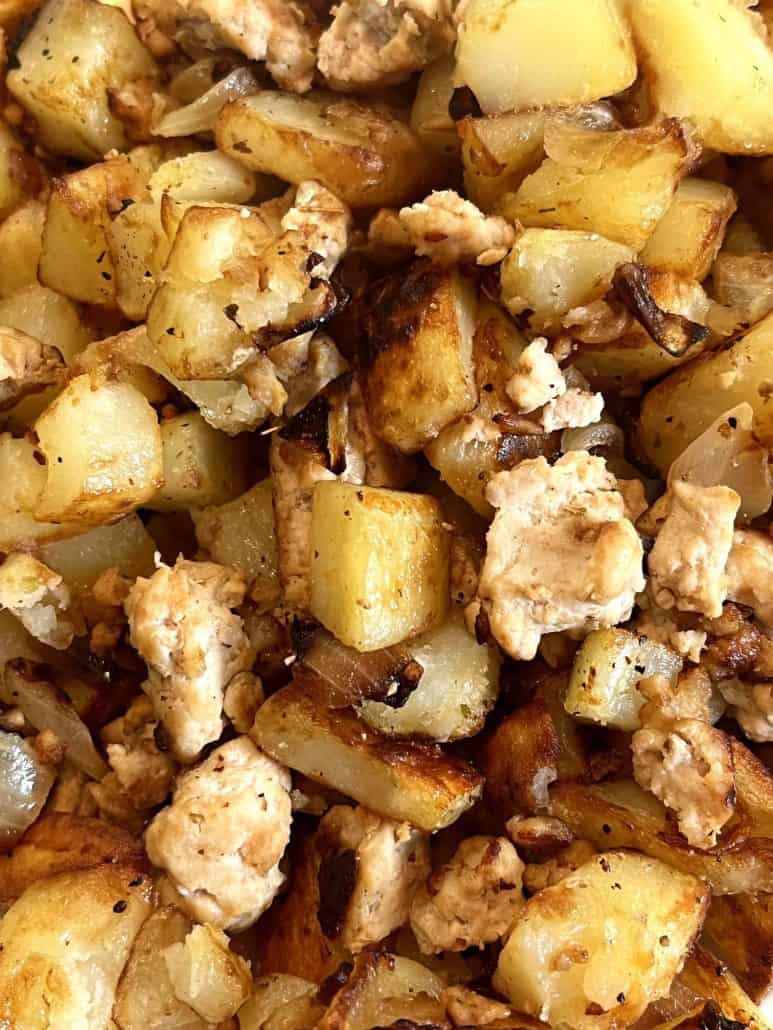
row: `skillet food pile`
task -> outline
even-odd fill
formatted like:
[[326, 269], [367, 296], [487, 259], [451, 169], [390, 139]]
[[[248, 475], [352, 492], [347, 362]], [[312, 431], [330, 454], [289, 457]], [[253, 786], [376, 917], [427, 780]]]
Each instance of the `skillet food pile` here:
[[773, 0], [271, 0], [1, 0], [3, 82], [0, 129], [0, 1022], [1, 1030], [673, 1030], [770, 1030], [773, 1005], [773, 117]]

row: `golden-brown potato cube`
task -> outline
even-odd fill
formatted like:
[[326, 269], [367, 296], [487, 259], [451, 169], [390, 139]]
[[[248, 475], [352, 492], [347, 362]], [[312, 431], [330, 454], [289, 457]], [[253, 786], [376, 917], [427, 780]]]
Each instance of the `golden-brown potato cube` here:
[[104, 1030], [110, 1019], [117, 984], [137, 933], [153, 907], [152, 880], [130, 865], [102, 865], [89, 870], [61, 874], [31, 885], [4, 916], [0, 930], [0, 1021], [11, 1027], [81, 1027], [85, 1030]]
[[[721, 1013], [725, 1020], [731, 1020], [749, 1026], [751, 1030], [768, 1030], [769, 1018], [767, 1011], [762, 1011], [752, 1000], [726, 966], [717, 960], [716, 954], [697, 943], [686, 961], [683, 969], [675, 981], [672, 994], [688, 998], [693, 997], [708, 999], [707, 1013], [712, 1008]], [[667, 1021], [674, 1009], [667, 1009]], [[664, 1006], [668, 1006], [668, 1000], [664, 999]]]
[[77, 305], [59, 293], [35, 283], [28, 285], [0, 300], [0, 324], [16, 329], [57, 348], [68, 363], [93, 339], [93, 332], [83, 324]]
[[216, 562], [233, 567], [244, 573], [251, 580], [250, 597], [262, 603], [269, 603], [277, 599], [280, 591], [277, 550], [273, 504], [272, 481], [267, 478], [233, 500], [218, 507], [211, 507], [193, 514], [198, 542]]
[[773, 308], [773, 253], [755, 253], [743, 254], [727, 253], [723, 251], [717, 257], [712, 269], [713, 292], [718, 302], [733, 308], [746, 323], [753, 325], [766, 316]]
[[0, 218], [4, 218], [25, 198], [38, 192], [42, 184], [41, 175], [34, 158], [26, 152], [9, 127], [0, 121]]
[[680, 183], [671, 203], [641, 252], [639, 261], [644, 265], [700, 281], [706, 277], [722, 243], [727, 225], [737, 206], [734, 191], [723, 184], [691, 177]]
[[276, 1017], [284, 1021], [292, 1007], [293, 1013], [298, 1003], [314, 1004], [314, 998], [317, 992], [317, 984], [292, 974], [275, 973], [259, 977], [254, 983], [252, 996], [239, 1011], [240, 1030], [259, 1030]]
[[756, 432], [763, 441], [773, 441], [773, 406], [769, 403], [773, 389], [773, 315], [769, 315], [727, 349], [704, 354], [674, 372], [647, 393], [642, 403], [640, 423], [640, 439], [647, 456], [664, 475], [673, 461], [695, 438], [724, 412], [742, 402], [748, 402], [754, 411]]
[[468, 198], [485, 212], [493, 212], [503, 194], [517, 190], [526, 176], [536, 170], [544, 156], [544, 129], [546, 117], [540, 110], [521, 113], [477, 118], [467, 116], [456, 124], [457, 131], [461, 140], [465, 191]]
[[454, 90], [453, 79], [455, 65], [452, 56], [447, 56], [439, 59], [424, 69], [419, 80], [411, 112], [410, 125], [421, 141], [427, 148], [447, 157], [456, 154], [459, 149], [459, 140], [455, 125], [449, 114], [449, 104]]
[[55, 524], [38, 521], [34, 515], [46, 482], [46, 471], [42, 455], [28, 438], [15, 438], [9, 433], [2, 433], [0, 437], [0, 552], [27, 549], [35, 545], [72, 536], [82, 531], [82, 527], [76, 523]]
[[574, 106], [618, 93], [632, 84], [636, 77], [636, 58], [628, 27], [615, 0], [585, 0], [581, 5], [567, 4], [559, 0], [472, 0], [463, 8], [456, 54], [456, 85], [470, 86], [484, 113], [495, 114], [541, 107]]
[[365, 371], [363, 389], [372, 427], [376, 434], [403, 453], [414, 453], [435, 438], [444, 427], [474, 407], [477, 397], [472, 356], [472, 344], [475, 327], [476, 295], [473, 284], [457, 269], [447, 270], [426, 261], [418, 261], [406, 272], [402, 271], [379, 283], [371, 292], [365, 323]]
[[308, 682], [296, 681], [271, 696], [258, 710], [251, 734], [257, 745], [278, 761], [366, 805], [378, 813], [398, 821], [407, 821], [420, 828], [431, 832], [449, 825], [473, 804], [480, 794], [481, 778], [472, 767], [444, 753], [436, 746], [388, 738], [369, 727], [348, 710], [328, 710]]
[[8, 74], [7, 87], [14, 97], [35, 118], [39, 141], [52, 152], [90, 161], [100, 158], [113, 148], [123, 151], [127, 143], [122, 123], [110, 113], [107, 88], [120, 86], [135, 79], [158, 76], [154, 59], [139, 40], [123, 12], [94, 0], [49, 0], [16, 53], [19, 66]]
[[435, 500], [427, 496], [359, 486], [342, 482], [321, 482], [315, 486], [312, 509], [311, 613], [342, 642], [361, 651], [370, 651], [396, 644], [441, 623], [448, 607], [450, 534], [444, 529], [441, 509]]
[[85, 591], [91, 588], [102, 573], [111, 568], [116, 568], [124, 575], [132, 579], [139, 575], [150, 575], [154, 569], [155, 542], [137, 515], [131, 515], [114, 525], [97, 527], [71, 538], [44, 545], [40, 550], [40, 558], [47, 565], [62, 576], [70, 590]]
[[719, 896], [713, 898], [706, 919], [704, 934], [709, 948], [724, 962], [728, 964], [749, 996], [758, 1003], [763, 1002], [773, 987], [773, 896], [766, 894]]
[[246, 439], [229, 437], [208, 425], [199, 413], [189, 412], [161, 421], [160, 428], [163, 452], [163, 485], [155, 496], [146, 503], [147, 507], [159, 511], [169, 511], [192, 508], [202, 508], [208, 505], [222, 504], [243, 493], [247, 485], [248, 455]]
[[288, 182], [298, 184], [307, 179], [317, 179], [352, 207], [393, 206], [408, 202], [427, 191], [433, 180], [434, 157], [405, 122], [383, 106], [369, 107], [335, 94], [319, 92], [299, 96], [277, 91], [262, 91], [227, 104], [218, 118], [215, 138], [220, 149], [249, 168], [278, 176]]
[[554, 122], [551, 137], [546, 136], [547, 157], [536, 171], [525, 179], [517, 192], [502, 197], [499, 212], [509, 219], [530, 226], [591, 231], [638, 250], [642, 248], [670, 204], [677, 186], [687, 169], [687, 146], [683, 130], [677, 121], [670, 120], [651, 127], [611, 132], [582, 129], [571, 123]]
[[31, 200], [24, 204], [5, 219], [0, 226], [0, 298], [6, 298], [21, 289], [38, 282], [37, 271], [40, 254], [45, 208], [41, 201]]
[[[695, 125], [704, 145], [722, 151], [747, 155], [773, 153], [773, 130], [769, 115], [773, 98], [773, 57], [759, 14], [732, 0], [627, 0], [627, 14], [632, 26], [645, 78], [655, 107], [664, 114], [688, 119]], [[689, 46], [679, 45], [689, 39]]]
[[548, 785], [556, 779], [560, 742], [552, 719], [543, 700], [534, 698], [501, 721], [484, 746], [481, 767], [485, 777], [487, 799], [504, 819], [516, 812], [533, 813], [546, 807]]
[[35, 425], [40, 447], [47, 461], [47, 478], [35, 515], [42, 521], [78, 521], [84, 526], [112, 523], [149, 500], [163, 483], [163, 463], [161, 435], [155, 412], [142, 394], [130, 385], [121, 383], [96, 384], [88, 374], [74, 378], [38, 419]]
[[527, 904], [501, 954], [494, 982], [517, 1009], [551, 1024], [579, 1029], [603, 1026], [630, 1025], [640, 1017], [650, 1002], [666, 995], [701, 929], [710, 894], [698, 878], [680, 873], [659, 861], [641, 855], [610, 851], [593, 858], [559, 883], [539, 891]]
[[634, 251], [626, 245], [610, 241], [592, 232], [532, 228], [525, 231], [517, 240], [501, 267], [502, 301], [511, 313], [533, 312], [530, 322], [534, 329], [545, 328], [571, 309], [589, 303], [608, 292], [616, 267], [634, 259]]

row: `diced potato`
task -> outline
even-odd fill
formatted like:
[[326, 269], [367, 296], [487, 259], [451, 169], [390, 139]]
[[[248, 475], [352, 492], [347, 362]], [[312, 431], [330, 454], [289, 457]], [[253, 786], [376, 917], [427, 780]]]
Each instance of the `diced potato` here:
[[632, 84], [637, 76], [636, 58], [629, 30], [614, 0], [587, 0], [581, 5], [568, 5], [559, 0], [471, 0], [463, 10], [456, 53], [456, 84], [470, 86], [485, 114], [495, 114], [547, 106], [574, 106], [618, 93]]
[[442, 155], [451, 156], [459, 151], [459, 140], [454, 123], [449, 114], [449, 105], [453, 92], [454, 60], [449, 56], [439, 59], [425, 69], [420, 76], [411, 112], [410, 125], [421, 141], [426, 147]]
[[378, 284], [369, 298], [369, 309], [366, 318], [366, 370], [363, 381], [363, 390], [373, 430], [388, 443], [405, 453], [414, 453], [436, 437], [443, 428], [474, 407], [477, 398], [472, 357], [472, 344], [475, 327], [476, 296], [473, 284], [456, 269], [448, 270], [420, 260], [407, 272], [401, 271]]
[[763, 1003], [773, 988], [773, 896], [764, 894], [752, 895], [718, 896], [713, 898], [707, 915], [704, 933], [707, 944], [715, 955], [728, 965], [739, 980], [743, 988], [756, 1003]]
[[767, 1005], [764, 1011], [755, 1004], [732, 974], [712, 952], [697, 944], [686, 961], [683, 969], [675, 981], [673, 993], [679, 992], [688, 1003], [691, 998], [705, 998], [728, 1021], [734, 1021], [750, 1027], [750, 1030], [768, 1030], [770, 1024]]
[[591, 231], [638, 250], [642, 248], [669, 206], [679, 182], [687, 169], [687, 146], [683, 130], [677, 121], [671, 120], [647, 128], [605, 132], [580, 128], [570, 123], [554, 125], [552, 145], [545, 144], [548, 156], [537, 170], [526, 178], [516, 193], [502, 197], [499, 212], [510, 220], [530, 226]]
[[26, 152], [9, 127], [0, 121], [0, 218], [4, 218], [27, 197], [38, 192], [42, 184], [41, 175], [33, 157]]
[[14, 438], [8, 433], [0, 434], [0, 552], [8, 552], [32, 547], [37, 544], [60, 539], [80, 533], [83, 528], [77, 523], [56, 524], [37, 521], [34, 514], [46, 483], [46, 470], [43, 456], [28, 438]]
[[[769, 116], [773, 95], [773, 58], [759, 14], [732, 0], [627, 0], [627, 11], [640, 55], [642, 70], [656, 108], [664, 114], [687, 119], [695, 125], [704, 145], [721, 151], [747, 155], [773, 153], [773, 131]], [[689, 47], [679, 44], [689, 39]]]
[[390, 736], [408, 736], [433, 739], [440, 742], [473, 736], [482, 729], [486, 716], [496, 701], [501, 660], [497, 650], [485, 644], [479, 644], [467, 631], [462, 614], [459, 610], [453, 613], [445, 623], [409, 643], [406, 649], [421, 666], [423, 671], [418, 684], [402, 705], [396, 707], [384, 702], [370, 700], [363, 703], [360, 712], [365, 721], [374, 728]]
[[634, 251], [629, 247], [589, 232], [533, 228], [526, 230], [517, 240], [501, 267], [502, 300], [511, 313], [533, 312], [530, 321], [532, 327], [538, 330], [547, 326], [571, 309], [591, 302], [603, 296], [609, 290], [616, 267], [634, 259]]
[[218, 507], [210, 507], [200, 512], [193, 512], [197, 538], [200, 546], [207, 550], [214, 561], [237, 568], [251, 580], [250, 595], [254, 600], [267, 604], [277, 599], [280, 589], [271, 479], [267, 478], [240, 496]]
[[190, 412], [161, 421], [160, 429], [163, 452], [163, 485], [155, 496], [146, 502], [146, 506], [157, 511], [171, 511], [225, 503], [244, 492], [248, 482], [248, 453], [246, 440], [242, 438], [231, 438], [208, 425], [199, 413]]
[[39, 268], [40, 282], [67, 296], [87, 303], [114, 306], [116, 297], [115, 266], [108, 242], [108, 233], [111, 220], [124, 204], [140, 200], [152, 169], [161, 161], [162, 153], [160, 146], [139, 147], [129, 155], [121, 155], [90, 166], [63, 178], [54, 180], [46, 211]]
[[157, 77], [157, 68], [150, 54], [140, 42], [122, 11], [94, 0], [48, 0], [17, 52], [19, 67], [9, 72], [6, 85], [16, 99], [36, 120], [39, 140], [52, 152], [88, 161], [98, 159], [112, 149], [124, 150], [127, 142], [122, 123], [110, 113], [107, 88], [121, 86], [135, 79]]
[[671, 203], [640, 254], [640, 260], [644, 265], [700, 281], [707, 276], [722, 243], [728, 223], [736, 209], [736, 198], [732, 189], [720, 183], [689, 177], [680, 183]]
[[498, 815], [506, 819], [515, 812], [535, 813], [547, 806], [547, 786], [557, 778], [560, 742], [555, 725], [543, 699], [533, 699], [503, 719], [485, 743], [480, 765], [485, 777], [486, 797]]
[[257, 745], [281, 763], [366, 805], [380, 814], [399, 821], [405, 820], [426, 831], [435, 831], [451, 824], [476, 801], [481, 792], [481, 777], [472, 767], [432, 746], [387, 738], [373, 730], [348, 710], [327, 710], [305, 681], [295, 682], [273, 694], [258, 710], [251, 734]]
[[222, 930], [208, 924], [193, 926], [183, 942], [172, 943], [163, 950], [162, 957], [170, 978], [174, 996], [187, 1004], [210, 1025], [219, 1024], [232, 1017], [249, 996], [252, 983], [249, 964], [230, 949], [229, 939]]
[[593, 858], [559, 883], [539, 891], [527, 904], [501, 954], [493, 983], [519, 1010], [552, 1024], [580, 1030], [606, 1025], [629, 1025], [642, 1015], [649, 1003], [667, 994], [701, 929], [710, 893], [697, 878], [678, 872], [659, 861], [640, 855], [611, 851]]
[[712, 273], [714, 295], [719, 302], [735, 309], [744, 322], [753, 325], [766, 316], [773, 308], [773, 253], [734, 254], [722, 252], [718, 256], [713, 266]]
[[35, 426], [41, 450], [47, 460], [47, 480], [35, 514], [42, 521], [76, 521], [85, 526], [112, 523], [149, 500], [163, 483], [163, 464], [161, 436], [155, 412], [140, 392], [127, 384], [113, 383], [95, 384], [88, 374], [74, 378], [39, 418]]
[[637, 689], [640, 678], [657, 674], [665, 677], [674, 685], [682, 666], [682, 659], [666, 646], [622, 629], [595, 630], [586, 638], [574, 661], [565, 703], [566, 711], [576, 718], [623, 730], [631, 731], [639, 728], [639, 711], [645, 700]]
[[103, 865], [93, 869], [54, 876], [30, 886], [5, 915], [0, 926], [0, 1021], [11, 1027], [81, 1027], [85, 1030], [104, 1030], [110, 1019], [117, 984], [139, 929], [152, 910], [152, 881], [135, 867], [124, 865]]
[[737, 212], [729, 222], [722, 247], [722, 253], [741, 255], [751, 255], [759, 253], [765, 250], [765, 241], [757, 227], [744, 215]]
[[404, 121], [383, 106], [369, 107], [335, 94], [319, 92], [299, 96], [277, 91], [261, 91], [227, 104], [219, 116], [215, 131], [218, 148], [251, 169], [275, 175], [288, 182], [298, 184], [307, 179], [317, 179], [352, 207], [393, 206], [409, 202], [427, 191], [433, 180], [434, 157]]
[[216, 150], [208, 151], [196, 151], [176, 157], [162, 163], [150, 177], [147, 190], [153, 198], [159, 200], [162, 194], [168, 194], [173, 200], [183, 202], [202, 202], [242, 204], [248, 202], [256, 193], [256, 175], [242, 164]]
[[37, 270], [40, 256], [45, 207], [40, 201], [31, 200], [19, 208], [5, 219], [0, 226], [0, 298], [5, 298], [30, 285], [37, 284]]
[[39, 554], [41, 561], [63, 577], [69, 588], [81, 591], [87, 591], [107, 569], [115, 567], [127, 577], [134, 578], [139, 575], [150, 575], [154, 569], [155, 543], [138, 516], [132, 515], [114, 525], [97, 527], [70, 539], [47, 544], [41, 548]]
[[752, 833], [739, 839], [732, 833], [709, 852], [691, 847], [672, 827], [665, 807], [651, 794], [632, 781], [620, 780], [594, 784], [561, 782], [550, 787], [550, 812], [565, 822], [578, 837], [588, 840], [599, 848], [631, 848], [642, 852], [685, 872], [698, 876], [709, 884], [714, 894], [734, 894], [754, 892], [773, 892], [773, 843], [769, 837]]
[[0, 300], [0, 325], [9, 326], [57, 348], [68, 363], [93, 339], [93, 333], [82, 323], [77, 305], [63, 295], [35, 283], [27, 286]]
[[773, 313], [769, 315], [727, 349], [704, 354], [677, 370], [647, 393], [642, 403], [640, 422], [640, 439], [645, 452], [654, 465], [665, 475], [672, 462], [694, 439], [723, 413], [741, 402], [749, 402], [754, 412], [756, 434], [765, 442], [773, 442], [773, 407], [769, 402], [773, 389]]
[[317, 984], [313, 982], [291, 974], [275, 973], [260, 977], [255, 980], [251, 997], [238, 1012], [240, 1030], [263, 1030], [269, 1019], [280, 1019], [283, 1026], [288, 1007], [302, 999], [311, 999], [317, 993]]
[[170, 390], [168, 382], [149, 367], [136, 361], [140, 348], [148, 341], [144, 326], [134, 328], [88, 344], [70, 363], [71, 375], [90, 373], [131, 385], [144, 395], [152, 405], [162, 404], [169, 396]]
[[494, 212], [503, 194], [517, 190], [525, 177], [535, 171], [544, 157], [544, 136], [545, 114], [539, 111], [478, 118], [467, 117], [458, 122], [456, 128], [461, 140], [465, 193], [469, 199], [486, 212]]
[[440, 505], [428, 496], [368, 487], [342, 482], [321, 482], [315, 486], [312, 509], [311, 613], [342, 642], [361, 651], [370, 651], [394, 645], [440, 624], [448, 606], [450, 534], [444, 529]]
[[559, 746], [556, 764], [558, 780], [577, 779], [586, 775], [589, 770], [588, 747], [587, 736], [575, 719], [569, 716], [564, 706], [567, 687], [567, 671], [562, 669], [540, 677], [535, 692], [534, 697], [542, 702], [547, 713], [552, 721]]

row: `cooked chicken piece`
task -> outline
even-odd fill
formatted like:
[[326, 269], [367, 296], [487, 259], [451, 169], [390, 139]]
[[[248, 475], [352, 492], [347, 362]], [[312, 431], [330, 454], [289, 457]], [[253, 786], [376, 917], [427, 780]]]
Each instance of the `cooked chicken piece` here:
[[515, 372], [506, 387], [506, 392], [518, 411], [525, 414], [536, 410], [564, 393], [567, 388], [564, 376], [555, 357], [547, 351], [548, 341], [544, 338], [539, 338], [532, 341], [521, 354], [518, 360]]
[[678, 622], [679, 614], [673, 611], [667, 612], [652, 604], [638, 615], [635, 622], [636, 631], [649, 639], [668, 646], [682, 657], [696, 664], [700, 662], [701, 653], [706, 644], [707, 634], [704, 630], [682, 628]]
[[57, 779], [49, 795], [46, 808], [47, 813], [64, 813], [90, 817], [97, 814], [97, 807], [91, 794], [85, 789], [90, 780], [88, 775], [72, 764], [69, 760], [65, 760], [58, 771]]
[[387, 85], [401, 81], [451, 50], [455, 37], [453, 19], [454, 0], [343, 0], [334, 10], [334, 22], [320, 37], [318, 52], [318, 68], [330, 84], [343, 90]]
[[24, 397], [61, 381], [65, 373], [66, 365], [60, 352], [56, 347], [44, 343], [16, 329], [0, 325], [0, 411], [11, 407]]
[[132, 800], [122, 787], [116, 773], [111, 771], [98, 782], [91, 782], [86, 787], [86, 792], [92, 799], [96, 806], [100, 819], [125, 829], [134, 836], [140, 837], [149, 817], [148, 811], [144, 812], [135, 807]]
[[407, 922], [410, 900], [418, 884], [424, 881], [430, 872], [428, 836], [407, 823], [400, 823], [381, 817], [361, 806], [354, 808], [338, 804], [327, 811], [320, 823], [317, 840], [322, 856], [319, 874], [320, 896], [319, 920], [324, 933], [354, 954], [380, 941]]
[[231, 950], [228, 937], [218, 928], [208, 925], [195, 925], [182, 942], [176, 942], [163, 949], [161, 956], [166, 967], [171, 987], [177, 1000], [190, 1007], [210, 1025], [219, 1024], [232, 1017], [251, 995], [252, 979], [249, 963]]
[[[289, 417], [296, 415], [328, 385], [349, 369], [349, 363], [343, 358], [331, 337], [321, 331], [313, 334], [309, 333], [281, 343], [271, 349], [270, 358], [286, 388], [287, 400], [284, 406], [284, 414]], [[291, 361], [286, 360], [285, 352], [297, 341], [301, 343]]]
[[584, 427], [599, 421], [604, 407], [604, 399], [601, 393], [594, 393], [578, 387], [570, 387], [558, 397], [548, 402], [540, 414], [540, 421], [545, 431], [550, 432], [563, 429]]
[[617, 488], [623, 497], [625, 506], [626, 517], [635, 523], [638, 518], [646, 511], [648, 505], [642, 481], [636, 478], [628, 480], [617, 478]]
[[732, 600], [752, 608], [756, 616], [764, 623], [773, 628], [773, 540], [766, 534], [753, 530], [736, 530], [726, 568], [728, 597]]
[[431, 954], [443, 951], [458, 951], [496, 941], [508, 933], [524, 904], [521, 886], [524, 865], [513, 846], [506, 838], [477, 836], [462, 841], [448, 864], [436, 869], [415, 895], [410, 906], [410, 923], [422, 954]]
[[704, 721], [692, 718], [672, 720], [653, 713], [643, 726], [633, 734], [632, 743], [634, 776], [639, 785], [650, 791], [676, 813], [679, 829], [692, 846], [703, 849], [713, 848], [721, 830], [733, 815], [735, 802], [733, 757], [729, 739]]
[[121, 789], [127, 796], [135, 809], [140, 810], [154, 807], [162, 803], [170, 792], [176, 769], [174, 761], [157, 746], [156, 735], [158, 720], [151, 700], [145, 695], [134, 700], [124, 715], [103, 728], [101, 736], [106, 746], [109, 764], [116, 776]]
[[289, 839], [291, 821], [290, 776], [288, 771], [258, 750], [247, 737], [240, 737], [216, 749], [195, 768], [179, 775], [171, 803], [154, 818], [146, 833], [146, 849], [152, 863], [167, 872], [181, 899], [181, 904], [194, 920], [234, 931], [251, 925], [268, 908], [286, 878], [278, 866]]
[[537, 864], [526, 864], [523, 875], [524, 888], [531, 894], [560, 882], [595, 856], [597, 850], [587, 840], [575, 840], [548, 861]]
[[103, 572], [95, 582], [91, 591], [94, 598], [98, 603], [107, 606], [118, 607], [123, 605], [131, 589], [132, 580], [123, 574], [117, 566], [112, 566]]
[[713, 723], [721, 712], [721, 698], [719, 708], [711, 679], [705, 670], [699, 667], [694, 667], [681, 674], [675, 684], [662, 675], [654, 675], [642, 678], [637, 685], [638, 692], [646, 699], [646, 703], [640, 710], [640, 722], [646, 724], [659, 716], [671, 720], [690, 719]]
[[669, 489], [670, 500], [668, 512], [648, 559], [650, 578], [650, 591], [656, 604], [663, 608], [698, 612], [711, 617], [719, 617], [728, 589], [726, 568], [733, 541], [734, 521], [741, 499], [735, 491], [723, 486], [704, 487], [677, 480]]
[[495, 638], [507, 653], [519, 660], [529, 660], [535, 657], [542, 635], [568, 629], [583, 634], [597, 628], [616, 625], [630, 617], [636, 593], [643, 589], [641, 542], [631, 522], [625, 517], [623, 497], [615, 490], [615, 477], [606, 470], [604, 460], [579, 451], [566, 454], [552, 466], [542, 457], [524, 461], [513, 470], [494, 475], [487, 488], [486, 497], [498, 510], [487, 536], [487, 549], [479, 586], [479, 599]]
[[773, 681], [754, 684], [743, 682], [737, 679], [730, 679], [719, 682], [719, 688], [726, 701], [732, 706], [730, 713], [748, 738], [759, 743], [773, 742]]
[[161, 564], [150, 580], [139, 576], [125, 603], [132, 643], [148, 664], [148, 678], [143, 688], [151, 699], [157, 715], [167, 732], [174, 757], [187, 764], [195, 761], [205, 745], [218, 739], [223, 729], [223, 698], [226, 685], [239, 672], [251, 667], [253, 654], [240, 617], [230, 611], [243, 601], [246, 590], [245, 578], [233, 570], [213, 563], [179, 560], [173, 568]]
[[216, 50], [224, 46], [239, 50], [252, 60], [265, 61], [269, 72], [281, 87], [302, 93], [310, 88], [314, 72], [316, 42], [318, 33], [313, 15], [300, 0], [141, 0], [135, 5], [137, 15], [144, 20], [152, 19], [154, 27], [171, 38], [179, 33], [192, 32], [197, 42], [208, 49]]
[[701, 627], [707, 631], [707, 643], [701, 658], [701, 665], [716, 683], [736, 677], [755, 679], [768, 678], [766, 672], [757, 669], [762, 661], [764, 637], [747, 613], [731, 602], [726, 602], [719, 617], [712, 619], [700, 619]]
[[238, 733], [247, 734], [252, 727], [257, 710], [265, 699], [261, 678], [250, 672], [242, 672], [237, 674], [227, 686], [224, 697], [224, 712]]
[[[495, 264], [503, 259], [515, 241], [516, 231], [502, 216], [486, 216], [472, 203], [451, 190], [434, 191], [423, 201], [401, 209], [398, 216], [401, 226], [405, 229], [404, 242], [415, 249], [417, 255], [426, 256], [438, 264], [451, 265], [463, 262], [474, 262], [483, 266]], [[369, 242], [380, 242], [394, 246], [398, 235], [387, 219], [374, 222], [369, 233]], [[380, 225], [386, 229], [386, 235], [382, 240], [377, 237]]]
[[283, 235], [279, 241], [280, 248], [284, 239], [296, 244], [303, 242], [308, 252], [316, 256], [312, 269], [315, 278], [329, 279], [347, 249], [351, 222], [351, 213], [345, 204], [327, 188], [315, 180], [307, 180], [298, 185], [291, 208], [282, 216], [281, 227]]
[[285, 406], [288, 396], [287, 392], [280, 380], [273, 364], [268, 356], [263, 353], [258, 353], [247, 363], [238, 370], [238, 379], [244, 383], [252, 400], [272, 414], [276, 415], [281, 414]]
[[480, 994], [466, 987], [458, 985], [446, 988], [441, 994], [440, 998], [454, 1027], [479, 1027], [498, 1020], [506, 1019], [512, 1015], [512, 1010], [509, 1006]]
[[70, 592], [60, 575], [27, 553], [15, 553], [8, 556], [0, 566], [0, 610], [5, 608], [18, 618], [30, 634], [43, 643], [60, 650], [66, 649], [71, 643], [78, 627], [73, 620], [73, 613], [69, 610], [71, 601]]

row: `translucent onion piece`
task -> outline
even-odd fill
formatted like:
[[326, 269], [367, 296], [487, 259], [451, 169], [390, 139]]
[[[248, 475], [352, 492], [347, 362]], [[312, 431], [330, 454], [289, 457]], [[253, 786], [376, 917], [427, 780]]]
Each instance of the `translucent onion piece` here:
[[724, 413], [683, 451], [669, 468], [668, 483], [680, 480], [703, 486], [725, 485], [736, 491], [742, 499], [738, 518], [748, 521], [767, 512], [773, 500], [773, 481], [770, 474], [767, 449], [760, 444], [753, 433], [754, 412], [750, 405], [745, 401]]
[[35, 820], [42, 809], [54, 780], [54, 771], [51, 767], [40, 761], [32, 746], [17, 734], [0, 732], [0, 850], [9, 850]]
[[256, 92], [259, 88], [259, 84], [250, 70], [246, 68], [237, 68], [194, 101], [184, 107], [169, 112], [163, 116], [153, 130], [154, 135], [169, 138], [187, 136], [213, 129], [217, 117], [225, 104], [240, 97]]
[[404, 701], [419, 681], [423, 670], [407, 651], [397, 646], [366, 653], [362, 653], [339, 642], [335, 637], [323, 631], [318, 631], [303, 658], [301, 670], [309, 669], [323, 682], [327, 704], [333, 708], [348, 707], [364, 700], [376, 698], [394, 707]]
[[40, 731], [47, 729], [53, 732], [66, 747], [67, 758], [81, 770], [95, 779], [100, 780], [110, 771], [95, 747], [90, 732], [67, 700], [49, 682], [28, 679], [12, 667], [8, 667], [5, 672], [6, 688], [5, 693], [11, 702], [20, 709], [31, 724]]
[[610, 419], [603, 417], [600, 421], [589, 426], [564, 430], [561, 439], [561, 449], [564, 453], [574, 450], [583, 450], [588, 451], [597, 447], [608, 447], [622, 452], [624, 445], [624, 435], [622, 429]]

